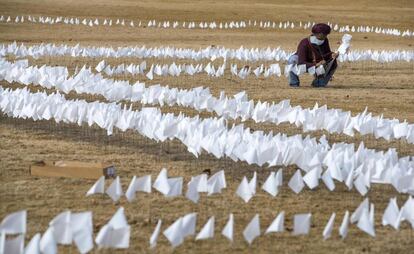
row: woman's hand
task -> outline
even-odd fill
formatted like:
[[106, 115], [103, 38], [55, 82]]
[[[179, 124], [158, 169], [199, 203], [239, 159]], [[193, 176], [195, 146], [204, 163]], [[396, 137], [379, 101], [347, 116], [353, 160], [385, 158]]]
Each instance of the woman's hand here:
[[324, 60], [321, 61], [316, 64], [316, 67], [320, 67], [318, 66], [323, 65], [327, 62]]
[[339, 53], [337, 52], [332, 52], [331, 56], [334, 60], [335, 59], [338, 57]]

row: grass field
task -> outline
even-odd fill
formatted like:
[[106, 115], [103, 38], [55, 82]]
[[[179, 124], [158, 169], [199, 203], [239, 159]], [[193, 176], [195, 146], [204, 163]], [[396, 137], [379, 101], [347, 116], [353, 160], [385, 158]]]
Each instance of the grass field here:
[[[339, 183], [332, 193], [322, 184], [313, 191], [306, 189], [296, 196], [286, 184], [297, 167], [284, 168], [284, 184], [277, 198], [272, 198], [261, 190], [247, 205], [234, 193], [244, 174], [250, 178], [257, 170], [260, 187], [273, 168], [253, 166], [241, 162], [235, 163], [229, 159], [217, 159], [206, 154], [197, 159], [177, 141], [157, 143], [132, 132], [115, 131], [115, 135], [109, 137], [97, 127], [90, 128], [44, 121], [19, 120], [0, 115], [0, 219], [9, 213], [22, 209], [28, 209], [28, 230], [26, 242], [37, 232], [44, 232], [53, 217], [64, 210], [81, 211], [93, 210], [94, 236], [120, 206], [124, 206], [129, 223], [132, 227], [130, 248], [126, 250], [95, 250], [91, 253], [353, 253], [412, 253], [414, 249], [413, 229], [405, 222], [399, 231], [381, 225], [381, 216], [390, 198], [397, 196], [400, 207], [408, 196], [400, 194], [390, 185], [373, 185], [367, 196], [375, 205], [376, 238], [372, 238], [353, 225], [346, 240], [340, 240], [337, 230], [346, 210], [353, 212], [363, 199], [355, 189], [348, 191], [345, 185]], [[0, 15], [39, 15], [137, 19], [219, 21], [250, 19], [330, 22], [354, 25], [370, 25], [412, 30], [414, 26], [414, 1], [314, 1], [311, 6], [305, 1], [215, 1], [129, 1], [125, 0], [55, 1], [48, 0], [28, 1], [1, 0]], [[245, 89], [251, 99], [271, 102], [290, 98], [292, 104], [311, 108], [315, 103], [358, 113], [367, 108], [376, 115], [414, 122], [414, 63], [398, 62], [383, 64], [371, 62], [340, 63], [332, 83], [325, 89], [310, 88], [310, 78], [305, 76], [299, 89], [288, 88], [286, 77], [265, 79], [251, 76], [245, 80], [234, 78], [228, 73], [222, 78], [209, 78], [205, 75], [170, 77], [158, 77], [150, 81], [141, 76], [121, 75], [115, 78], [145, 81], [147, 86], [158, 83], [172, 87], [187, 88], [202, 86], [209, 87], [216, 97], [223, 89], [229, 96]], [[132, 46], [136, 45], [189, 47], [196, 48], [217, 45], [233, 48], [246, 47], [278, 47], [294, 51], [299, 40], [308, 35], [306, 30], [269, 30], [261, 29], [221, 30], [94, 27], [58, 25], [50, 26], [30, 23], [16, 24], [0, 23], [0, 43], [22, 42], [29, 45], [45, 42], [102, 46]], [[225, 170], [229, 187], [220, 195], [208, 197], [203, 196], [197, 206], [184, 197], [167, 199], [155, 191], [151, 194], [138, 194], [138, 199], [129, 204], [124, 197], [116, 205], [107, 197], [84, 197], [94, 180], [33, 177], [29, 172], [30, 163], [40, 160], [67, 160], [96, 161], [115, 164], [125, 192], [132, 176], [151, 174], [154, 180], [163, 166], [168, 168], [169, 176], [183, 176], [185, 183], [208, 168], [214, 173], [221, 169]], [[155, 250], [149, 250], [149, 238], [159, 218], [163, 219], [163, 230], [180, 216], [191, 212], [198, 212], [197, 233], [210, 216], [214, 215], [216, 219], [215, 239], [200, 241], [189, 239], [176, 249], [172, 249], [165, 237], [161, 236]], [[385, 151], [390, 148], [396, 148], [400, 156], [414, 156], [414, 145], [403, 141], [376, 140], [373, 136], [350, 136], [313, 132], [304, 134], [318, 137], [325, 134], [330, 142], [365, 143], [367, 147]], [[358, 33], [354, 33], [352, 49], [400, 49], [413, 50], [414, 38]], [[256, 213], [260, 214], [262, 233], [281, 210], [286, 212], [286, 233], [262, 235], [249, 247], [242, 237], [243, 228]], [[95, 65], [102, 59], [61, 57], [43, 57], [39, 59], [29, 59], [30, 64], [64, 65], [73, 71], [76, 65]], [[312, 212], [312, 223], [310, 236], [291, 236], [294, 214]], [[290, 135], [302, 133], [301, 129], [289, 125], [259, 124], [249, 121], [245, 125], [256, 130], [282, 132]], [[235, 241], [231, 245], [220, 233], [227, 220], [229, 212], [235, 214]], [[333, 238], [323, 241], [322, 232], [332, 212], [337, 214]], [[189, 115], [198, 114], [194, 110], [177, 107], [163, 107], [162, 112], [184, 112]], [[122, 63], [140, 63], [140, 58], [106, 59], [111, 65]], [[80, 95], [72, 93], [65, 97], [105, 101], [102, 97]], [[340, 41], [342, 34], [334, 32], [330, 37], [332, 48]], [[76, 247], [58, 246], [61, 253], [77, 253]], [[23, 87], [1, 81], [2, 87]], [[162, 63], [180, 62], [170, 58]], [[214, 114], [202, 113], [201, 117], [210, 117]], [[33, 92], [40, 89], [32, 86]]]

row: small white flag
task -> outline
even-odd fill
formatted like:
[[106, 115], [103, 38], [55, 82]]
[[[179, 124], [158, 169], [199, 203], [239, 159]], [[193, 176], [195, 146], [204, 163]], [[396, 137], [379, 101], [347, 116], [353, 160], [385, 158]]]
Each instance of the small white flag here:
[[280, 212], [267, 229], [265, 233], [266, 234], [274, 232], [274, 233], [279, 232], [283, 232], [284, 230], [284, 216], [285, 212], [283, 211], [281, 212]]
[[229, 218], [225, 226], [222, 231], [222, 235], [224, 236], [231, 241], [233, 241], [233, 237], [234, 221], [234, 217], [232, 213], [229, 216]]
[[150, 247], [151, 249], [156, 247], [158, 238], [160, 231], [162, 223], [162, 221], [163, 220], [159, 219], [155, 229], [150, 238]]
[[294, 226], [293, 235], [305, 235], [309, 234], [310, 228], [311, 218], [311, 214], [309, 213], [307, 214], [296, 214], [294, 217]]
[[259, 216], [260, 215], [256, 214], [246, 227], [243, 232], [243, 236], [250, 246], [254, 240], [255, 239], [259, 236], [260, 236], [260, 227]]
[[196, 240], [200, 240], [212, 238], [214, 237], [214, 228], [215, 220], [214, 216], [212, 216], [203, 227], [196, 237]]
[[331, 237], [332, 232], [334, 224], [334, 222], [336, 214], [334, 213], [333, 213], [330, 218], [327, 224], [324, 229], [323, 234], [322, 233], [324, 240], [325, 240]]
[[87, 196], [94, 195], [92, 194], [104, 193], [105, 180], [105, 176], [101, 176], [95, 183], [88, 191], [86, 195]]

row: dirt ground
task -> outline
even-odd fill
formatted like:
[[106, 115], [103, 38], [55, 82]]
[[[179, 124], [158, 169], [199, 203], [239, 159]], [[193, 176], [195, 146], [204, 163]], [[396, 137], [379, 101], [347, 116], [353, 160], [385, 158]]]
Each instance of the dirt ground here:
[[[44, 121], [17, 120], [0, 115], [0, 220], [9, 213], [22, 209], [28, 209], [28, 232], [26, 242], [37, 232], [44, 232], [53, 217], [64, 210], [81, 211], [93, 211], [94, 231], [95, 235], [120, 206], [124, 206], [129, 223], [132, 227], [131, 246], [126, 250], [94, 250], [93, 253], [330, 253], [412, 253], [414, 248], [413, 229], [404, 222], [399, 232], [381, 225], [381, 216], [390, 198], [397, 195], [400, 207], [408, 196], [398, 193], [389, 185], [373, 185], [367, 196], [375, 205], [376, 238], [372, 238], [351, 224], [348, 238], [341, 240], [337, 230], [346, 210], [353, 212], [363, 199], [356, 190], [348, 191], [343, 184], [337, 182], [337, 188], [331, 193], [322, 183], [313, 191], [306, 188], [297, 196], [286, 185], [296, 166], [284, 168], [284, 185], [276, 199], [261, 191], [246, 205], [234, 192], [243, 176], [251, 177], [257, 170], [260, 186], [271, 171], [278, 168], [250, 166], [245, 163], [235, 163], [228, 159], [218, 159], [204, 154], [198, 159], [193, 156], [177, 141], [157, 143], [132, 132], [117, 132], [109, 137], [97, 127], [77, 126]], [[224, 1], [128, 1], [124, 0], [56, 1], [47, 0], [29, 1], [0, 0], [0, 15], [40, 15], [135, 19], [225, 21], [248, 19], [283, 21], [316, 21], [355, 25], [370, 25], [414, 30], [414, 1], [314, 1], [311, 6], [305, 1]], [[371, 62], [340, 63], [333, 82], [325, 89], [314, 89], [309, 86], [310, 78], [305, 76], [300, 89], [289, 89], [285, 77], [267, 79], [251, 77], [243, 80], [226, 75], [220, 78], [209, 78], [205, 75], [174, 77], [157, 77], [151, 81], [142, 76], [119, 75], [115, 78], [144, 81], [147, 85], [160, 84], [172, 87], [188, 88], [200, 86], [209, 87], [216, 96], [223, 90], [230, 95], [245, 89], [251, 99], [276, 102], [289, 98], [294, 106], [311, 107], [316, 103], [357, 113], [368, 107], [369, 112], [414, 123], [414, 63], [398, 62], [383, 64]], [[247, 47], [281, 47], [292, 51], [299, 40], [309, 34], [302, 30], [268, 30], [255, 28], [238, 30], [205, 30], [102, 27], [92, 27], [60, 25], [54, 26], [27, 23], [21, 24], [0, 24], [0, 43], [21, 42], [32, 44], [47, 42], [70, 44], [117, 46], [133, 45], [190, 47], [197, 48], [215, 45], [237, 48], [243, 45]], [[115, 205], [107, 196], [84, 197], [94, 180], [34, 177], [29, 174], [29, 164], [39, 160], [75, 160], [114, 163], [125, 191], [132, 176], [151, 174], [154, 180], [162, 167], [168, 168], [169, 176], [183, 176], [185, 183], [192, 177], [209, 168], [213, 173], [221, 169], [225, 170], [229, 187], [222, 194], [208, 197], [203, 194], [197, 206], [184, 197], [167, 199], [155, 191], [151, 194], [138, 193], [138, 199], [129, 204], [124, 197]], [[163, 219], [162, 231], [180, 216], [192, 212], [198, 212], [197, 233], [211, 215], [216, 217], [215, 239], [196, 241], [189, 238], [178, 248], [172, 249], [165, 237], [160, 236], [156, 249], [150, 251], [148, 241], [158, 219]], [[401, 156], [414, 156], [414, 145], [401, 141], [376, 140], [371, 136], [328, 135], [323, 132], [304, 133], [316, 137], [326, 134], [329, 142], [365, 143], [368, 147], [384, 151], [395, 147]], [[355, 32], [352, 44], [353, 49], [400, 49], [413, 50], [414, 39]], [[242, 237], [243, 228], [257, 212], [260, 216], [262, 233], [280, 210], [286, 212], [286, 233], [261, 235], [249, 247]], [[44, 57], [37, 60], [29, 59], [31, 64], [66, 65], [72, 72], [76, 65], [96, 65], [101, 59], [61, 57]], [[309, 236], [292, 236], [293, 214], [312, 212], [312, 228]], [[281, 132], [291, 135], [301, 133], [300, 129], [289, 125], [259, 124], [248, 121], [245, 126], [266, 131]], [[220, 233], [228, 218], [230, 212], [235, 214], [235, 240], [232, 245]], [[333, 238], [323, 241], [322, 232], [332, 212], [337, 214]], [[196, 111], [178, 107], [162, 108], [163, 112], [184, 112], [189, 115], [195, 115]], [[140, 59], [127, 58], [123, 59], [106, 59], [111, 65], [122, 63], [139, 63]], [[67, 98], [83, 98], [90, 101], [104, 98], [70, 93]], [[58, 246], [61, 253], [76, 253], [76, 247]], [[163, 60], [147, 60], [148, 64], [179, 62], [175, 59]], [[329, 37], [333, 46], [343, 34], [334, 33]], [[17, 84], [0, 83], [4, 87], [23, 87]], [[248, 63], [255, 67], [263, 62]], [[203, 112], [202, 117], [214, 116]], [[44, 89], [29, 87], [34, 91]]]

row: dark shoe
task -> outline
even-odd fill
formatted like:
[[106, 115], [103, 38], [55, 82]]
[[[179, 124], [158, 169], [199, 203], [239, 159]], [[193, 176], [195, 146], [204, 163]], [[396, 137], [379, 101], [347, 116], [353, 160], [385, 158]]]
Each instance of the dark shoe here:
[[326, 87], [327, 84], [322, 83], [324, 82], [319, 82], [314, 80], [311, 85], [312, 87], [319, 88]]
[[293, 88], [297, 88], [301, 85], [298, 83], [296, 84], [290, 84], [288, 85]]

